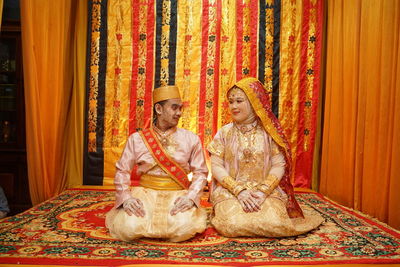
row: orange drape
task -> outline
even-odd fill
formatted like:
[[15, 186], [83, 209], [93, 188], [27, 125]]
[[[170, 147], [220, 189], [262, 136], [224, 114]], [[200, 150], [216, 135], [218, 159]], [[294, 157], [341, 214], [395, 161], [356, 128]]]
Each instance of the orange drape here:
[[69, 110], [67, 134], [68, 132], [67, 145], [67, 159], [65, 171], [65, 175], [67, 178], [67, 186], [70, 188], [75, 186], [82, 185], [83, 178], [83, 151], [84, 129], [84, 105], [86, 93], [85, 89], [86, 79], [86, 67], [87, 21], [87, 16], [88, 1], [78, 1], [76, 10], [75, 27], [73, 50], [73, 69], [74, 73], [73, 84], [73, 88], [71, 100], [71, 104]]
[[3, 0], [0, 0], [0, 28], [1, 30], [2, 18], [3, 4]]
[[29, 182], [31, 196], [33, 204], [39, 203], [59, 193], [66, 187], [71, 168], [74, 164], [71, 160], [71, 153], [67, 152], [67, 147], [73, 143], [72, 139], [77, 138], [76, 134], [71, 134], [74, 124], [70, 119], [71, 114], [76, 114], [76, 108], [74, 88], [74, 81], [82, 79], [74, 76], [74, 64], [76, 57], [75, 43], [77, 39], [75, 22], [77, 17], [78, 2], [86, 2], [76, 0], [72, 1], [50, 0], [39, 1], [35, 0], [21, 0], [21, 22], [23, 57], [26, 116], [26, 136]]
[[326, 91], [322, 150], [320, 192], [344, 205], [360, 210], [383, 221], [396, 228], [400, 229], [400, 122], [400, 48], [399, 50], [400, 0], [351, 0], [328, 1], [326, 81]]

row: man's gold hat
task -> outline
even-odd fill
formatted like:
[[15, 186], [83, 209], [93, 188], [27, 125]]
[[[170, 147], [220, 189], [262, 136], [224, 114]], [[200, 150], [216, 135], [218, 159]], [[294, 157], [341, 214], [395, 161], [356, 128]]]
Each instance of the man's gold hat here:
[[169, 86], [165, 86], [159, 87], [153, 90], [153, 104], [157, 103], [164, 100], [172, 99], [177, 98], [181, 99], [178, 87], [174, 85], [167, 85]]

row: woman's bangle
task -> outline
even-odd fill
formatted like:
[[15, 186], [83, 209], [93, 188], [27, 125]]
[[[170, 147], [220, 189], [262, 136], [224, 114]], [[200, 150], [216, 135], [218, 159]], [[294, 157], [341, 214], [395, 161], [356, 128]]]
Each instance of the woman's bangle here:
[[246, 189], [246, 187], [238, 182], [230, 176], [226, 176], [222, 178], [222, 180], [221, 185], [230, 191], [233, 195], [237, 196], [240, 192]]

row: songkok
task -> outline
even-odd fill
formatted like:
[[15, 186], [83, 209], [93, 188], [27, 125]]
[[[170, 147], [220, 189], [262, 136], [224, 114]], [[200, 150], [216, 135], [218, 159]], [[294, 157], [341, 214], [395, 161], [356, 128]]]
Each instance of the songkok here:
[[153, 104], [157, 103], [164, 100], [179, 98], [180, 99], [181, 98], [180, 95], [178, 87], [174, 85], [167, 85], [169, 86], [164, 86], [154, 89], [153, 94]]

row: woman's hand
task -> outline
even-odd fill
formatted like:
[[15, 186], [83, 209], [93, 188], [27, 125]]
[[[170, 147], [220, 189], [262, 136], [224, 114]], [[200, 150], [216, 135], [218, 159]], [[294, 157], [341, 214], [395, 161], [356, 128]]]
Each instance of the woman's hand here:
[[170, 212], [171, 215], [173, 216], [180, 212], [184, 212], [188, 210], [194, 206], [194, 202], [189, 197], [185, 195], [177, 198], [174, 203], [174, 205]]
[[251, 212], [256, 212], [260, 210], [261, 208], [260, 200], [260, 196], [257, 194], [253, 194], [256, 192], [249, 190], [247, 190], [247, 189], [240, 192], [237, 197], [239, 202], [246, 213]]
[[145, 212], [143, 204], [141, 200], [136, 198], [133, 198], [133, 197], [124, 201], [123, 206], [124, 211], [130, 216], [134, 215], [133, 214], [138, 217], [143, 217], [145, 216]]
[[255, 190], [257, 191], [251, 191], [251, 195], [256, 198], [260, 207], [261, 207], [265, 200], [267, 196], [265, 193], [259, 190]]

